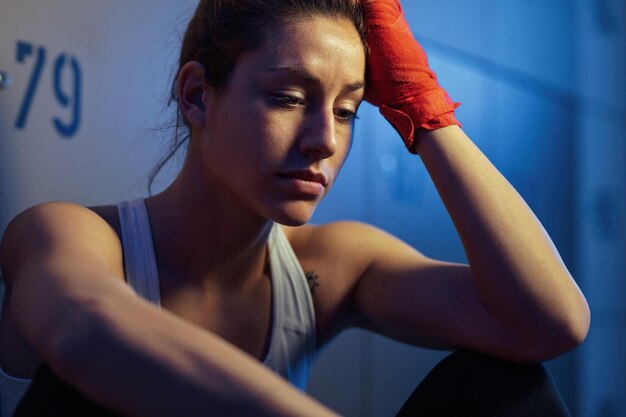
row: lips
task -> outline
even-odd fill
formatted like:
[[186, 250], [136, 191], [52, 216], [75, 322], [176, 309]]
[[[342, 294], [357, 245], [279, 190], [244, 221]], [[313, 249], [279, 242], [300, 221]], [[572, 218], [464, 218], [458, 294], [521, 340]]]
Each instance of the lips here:
[[281, 173], [280, 176], [290, 178], [297, 179], [310, 182], [315, 182], [320, 184], [325, 187], [326, 187], [328, 183], [328, 179], [323, 173], [310, 170], [296, 170], [283, 173]]
[[323, 173], [310, 170], [295, 170], [282, 173], [279, 173], [279, 177], [283, 179], [288, 192], [293, 196], [297, 198], [312, 199], [317, 199], [322, 197], [328, 184], [328, 179]]

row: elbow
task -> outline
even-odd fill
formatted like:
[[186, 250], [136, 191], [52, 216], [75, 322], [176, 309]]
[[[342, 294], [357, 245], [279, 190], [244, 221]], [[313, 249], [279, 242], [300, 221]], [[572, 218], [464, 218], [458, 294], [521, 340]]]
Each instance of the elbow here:
[[101, 355], [100, 349], [105, 345], [101, 342], [109, 327], [103, 309], [103, 300], [92, 299], [94, 300], [82, 300], [66, 310], [60, 323], [47, 335], [46, 352], [44, 359], [53, 370], [66, 377], [72, 379], [78, 375], [80, 371], [88, 368], [88, 364]]
[[[87, 355], [93, 356], [98, 346], [93, 344], [94, 335], [101, 333], [109, 326], [106, 311], [108, 302], [103, 297], [89, 294], [70, 294], [66, 291], [60, 291], [52, 286], [37, 288], [23, 284], [28, 280], [17, 280], [17, 284], [13, 286], [11, 298], [7, 301], [7, 305], [18, 329], [39, 359], [56, 371], [63, 369], [77, 369], [86, 359]], [[51, 278], [42, 282], [53, 282]], [[42, 273], [38, 270], [32, 273]], [[50, 294], [47, 298], [46, 291]]]
[[589, 321], [585, 319], [581, 319], [569, 324], [563, 325], [559, 331], [550, 336], [550, 342], [546, 344], [546, 350], [543, 354], [542, 360], [546, 360], [553, 359], [566, 353], [580, 346], [585, 340], [589, 330]]
[[533, 344], [537, 347], [535, 358], [537, 362], [553, 359], [566, 353], [580, 346], [585, 340], [590, 330], [591, 318], [591, 314], [589, 306], [586, 299], [576, 285], [574, 292], [567, 297], [561, 299], [561, 303], [554, 303], [553, 308], [546, 317], [545, 326], [541, 326], [534, 339], [541, 342]]
[[547, 327], [540, 333], [534, 335], [532, 344], [533, 348], [527, 349], [524, 355], [523, 362], [542, 362], [556, 358], [578, 347], [583, 343], [587, 336], [590, 328], [590, 311], [585, 301], [584, 308], [579, 309], [569, 317]]
[[563, 341], [563, 353], [573, 349], [581, 345], [585, 340], [589, 332], [591, 321], [591, 315], [589, 307], [583, 297], [580, 307], [576, 309], [572, 313], [568, 321], [567, 319], [562, 327], [563, 329], [561, 337]]
[[569, 309], [568, 312], [561, 321], [559, 327], [560, 331], [556, 332], [560, 341], [560, 348], [555, 356], [565, 353], [581, 345], [586, 338], [589, 332], [591, 320], [591, 314], [589, 306], [585, 298], [581, 294], [575, 307]]

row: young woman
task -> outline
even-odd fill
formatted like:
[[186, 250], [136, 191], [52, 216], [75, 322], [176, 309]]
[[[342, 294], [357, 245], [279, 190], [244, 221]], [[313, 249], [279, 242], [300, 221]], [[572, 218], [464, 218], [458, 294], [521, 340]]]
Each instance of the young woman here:
[[[314, 353], [344, 329], [356, 325], [414, 345], [447, 349], [468, 349], [443, 362], [416, 392], [413, 408], [419, 412], [424, 397], [476, 398], [456, 390], [453, 380], [461, 381], [461, 369], [494, 369], [490, 410], [501, 413], [521, 398], [497, 392], [509, 379], [529, 381], [547, 397], [546, 407], [561, 406], [541, 367], [507, 364], [540, 362], [562, 354], [583, 342], [589, 327], [589, 307], [542, 226], [520, 196], [458, 126], [453, 103], [438, 83], [403, 17], [399, 0], [201, 0], [184, 38], [176, 87], [180, 117], [190, 134], [185, 162], [174, 183], [158, 195], [112, 206], [88, 208], [69, 203], [46, 203], [18, 215], [6, 230], [0, 250], [0, 263], [7, 285], [0, 339], [3, 414], [11, 414], [38, 367], [40, 371], [18, 413], [35, 413], [35, 408], [84, 406], [96, 413], [148, 416], [206, 415], [327, 416], [335, 414], [294, 387], [304, 388]], [[355, 114], [363, 98], [376, 105], [402, 136], [409, 150], [421, 157], [462, 239], [470, 265], [455, 264], [429, 258], [381, 230], [361, 223], [341, 222], [318, 226], [306, 223], [335, 180], [350, 148]], [[303, 271], [314, 271], [317, 281], [309, 288]], [[437, 382], [447, 372], [458, 373], [451, 381]], [[466, 402], [463, 415], [472, 415]]]

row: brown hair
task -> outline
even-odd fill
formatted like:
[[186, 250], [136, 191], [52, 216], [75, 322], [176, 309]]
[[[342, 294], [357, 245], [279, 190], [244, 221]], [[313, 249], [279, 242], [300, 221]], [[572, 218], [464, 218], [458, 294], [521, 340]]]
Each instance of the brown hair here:
[[[195, 12], [188, 25], [183, 39], [178, 68], [171, 87], [170, 103], [178, 104], [177, 89], [178, 74], [183, 66], [190, 61], [198, 61], [204, 65], [206, 82], [219, 93], [226, 87], [237, 58], [244, 51], [256, 49], [262, 45], [269, 30], [280, 25], [310, 16], [319, 15], [344, 18], [353, 23], [366, 49], [366, 29], [360, 0], [200, 0]], [[155, 167], [150, 174], [148, 187], [150, 192], [153, 181], [163, 167], [189, 139], [189, 125], [178, 105], [176, 120], [174, 139], [166, 155]]]

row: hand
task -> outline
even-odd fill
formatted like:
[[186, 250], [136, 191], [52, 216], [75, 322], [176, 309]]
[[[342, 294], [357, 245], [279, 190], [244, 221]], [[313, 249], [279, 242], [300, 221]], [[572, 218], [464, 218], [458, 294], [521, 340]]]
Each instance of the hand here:
[[414, 38], [405, 17], [399, 0], [362, 0], [368, 29], [368, 39], [369, 52], [367, 86], [364, 99], [379, 107], [381, 113], [400, 133], [409, 151], [416, 153], [414, 146], [415, 130], [421, 128], [431, 130], [450, 125], [460, 125], [453, 112], [461, 104], [453, 102], [445, 91], [439, 86], [436, 76], [429, 66], [424, 50]]

